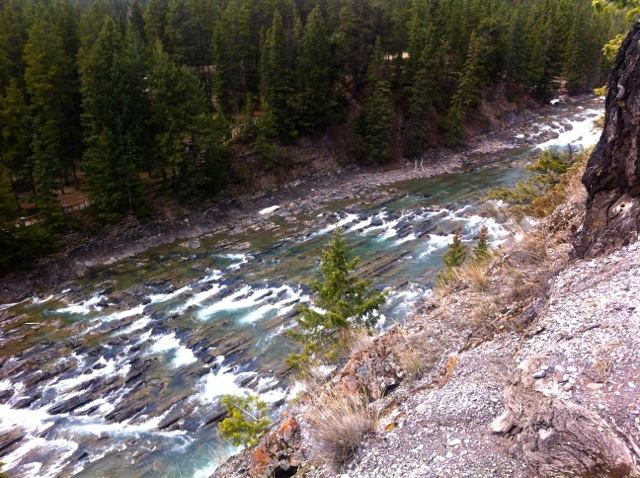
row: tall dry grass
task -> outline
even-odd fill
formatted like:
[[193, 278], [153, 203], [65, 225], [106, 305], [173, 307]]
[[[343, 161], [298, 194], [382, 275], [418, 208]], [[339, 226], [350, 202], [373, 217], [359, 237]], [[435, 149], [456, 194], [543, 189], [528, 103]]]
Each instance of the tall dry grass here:
[[345, 393], [338, 390], [332, 389], [312, 399], [309, 411], [306, 416], [309, 425], [309, 431], [314, 447], [313, 454], [315, 458], [332, 469], [339, 470], [355, 453], [366, 435], [375, 431], [379, 422], [380, 411], [376, 403], [368, 403], [365, 397], [358, 394]]

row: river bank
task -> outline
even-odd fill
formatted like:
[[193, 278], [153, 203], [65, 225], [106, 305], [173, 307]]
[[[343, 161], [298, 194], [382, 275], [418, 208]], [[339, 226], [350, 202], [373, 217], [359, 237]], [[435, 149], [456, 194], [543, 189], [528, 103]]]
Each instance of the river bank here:
[[[431, 296], [436, 273], [441, 267], [440, 256], [456, 230], [461, 229], [465, 241], [472, 242], [485, 223], [496, 246], [509, 235], [501, 220], [479, 207], [477, 202], [490, 188], [512, 185], [527, 175], [526, 165], [537, 152], [530, 146], [477, 155], [482, 163], [465, 165], [454, 173], [416, 180], [414, 167], [389, 171], [387, 175], [359, 172], [359, 182], [353, 180], [354, 172], [344, 171], [344, 184], [332, 180], [301, 184], [256, 200], [229, 226], [147, 250], [107, 265], [84, 266], [87, 270], [83, 277], [43, 295], [0, 307], [3, 332], [0, 336], [0, 428], [9, 440], [0, 443], [0, 457], [13, 477], [31, 477], [37, 467], [39, 476], [105, 476], [110, 473], [133, 478], [165, 470], [173, 476], [209, 476], [215, 466], [211, 453], [222, 448], [216, 438], [217, 422], [225, 416], [218, 399], [225, 394], [259, 394], [276, 417], [289, 392], [290, 374], [284, 360], [296, 347], [284, 332], [295, 323], [298, 303], [309, 303], [308, 283], [317, 276], [318, 251], [325, 246], [335, 225], [341, 226], [354, 255], [361, 257], [358, 273], [389, 293], [380, 323], [384, 329], [406, 321], [416, 303]], [[536, 120], [526, 131], [552, 130], [559, 145], [584, 135], [601, 109], [580, 103], [550, 110], [549, 117]], [[122, 252], [105, 240], [106, 261]], [[411, 180], [374, 186], [379, 179], [403, 177]], [[528, 132], [509, 131], [514, 143], [526, 138]], [[201, 225], [191, 222], [176, 222], [189, 232]], [[304, 200], [294, 188], [307, 189]], [[468, 163], [476, 160], [472, 155], [463, 160]], [[532, 138], [535, 146], [544, 140]]]
[[[637, 460], [640, 456], [638, 422], [640, 404], [636, 390], [640, 375], [637, 369], [640, 283], [636, 277], [640, 262], [640, 246], [635, 242], [596, 258], [572, 260], [573, 242], [584, 221], [587, 193], [580, 181], [584, 168], [565, 183], [563, 197], [551, 215], [527, 229], [520, 229], [510, 242], [503, 245], [483, 274], [471, 271], [462, 274], [436, 297], [423, 302], [409, 321], [359, 347], [344, 366], [319, 387], [309, 386], [305, 398], [291, 407], [256, 447], [228, 460], [211, 478], [251, 477], [352, 478], [491, 477], [638, 476]], [[353, 395], [358, 406], [336, 406], [336, 396]]]
[[131, 218], [115, 226], [106, 227], [95, 237], [85, 244], [69, 248], [39, 261], [31, 270], [9, 274], [2, 278], [0, 289], [0, 303], [18, 302], [35, 293], [62, 287], [69, 281], [83, 276], [94, 266], [114, 263], [159, 246], [179, 241], [192, 240], [206, 234], [219, 234], [231, 229], [240, 232], [262, 224], [266, 216], [259, 212], [271, 207], [287, 204], [290, 214], [318, 215], [328, 202], [370, 196], [374, 191], [382, 202], [385, 198], [378, 190], [382, 186], [412, 179], [425, 178], [452, 173], [470, 165], [477, 165], [490, 161], [495, 152], [541, 144], [560, 136], [572, 137], [581, 134], [571, 130], [570, 120], [581, 115], [581, 109], [574, 109], [570, 118], [561, 121], [545, 122], [546, 118], [557, 113], [560, 107], [570, 110], [578, 102], [582, 111], [600, 107], [602, 103], [598, 98], [577, 97], [533, 111], [529, 110], [511, 116], [507, 127], [472, 139], [465, 147], [460, 149], [438, 148], [427, 151], [419, 161], [395, 163], [379, 169], [366, 169], [358, 167], [341, 168], [335, 161], [329, 161], [318, 172], [283, 185], [276, 191], [263, 191], [224, 201], [215, 206], [198, 211], [175, 210], [161, 219], [142, 224]]

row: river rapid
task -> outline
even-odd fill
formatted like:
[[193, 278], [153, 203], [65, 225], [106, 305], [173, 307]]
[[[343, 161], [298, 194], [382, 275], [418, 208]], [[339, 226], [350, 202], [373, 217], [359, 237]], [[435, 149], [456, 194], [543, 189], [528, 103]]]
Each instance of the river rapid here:
[[513, 132], [512, 147], [484, 157], [482, 162], [448, 175], [391, 184], [369, 198], [329, 202], [320, 214], [291, 213], [286, 204], [273, 204], [260, 212], [260, 225], [237, 233], [232, 229], [152, 250], [123, 261], [98, 267], [63, 290], [14, 304], [0, 304], [0, 456], [10, 477], [209, 477], [224, 452], [216, 429], [223, 412], [218, 401], [223, 394], [257, 393], [270, 404], [274, 416], [290, 394], [290, 378], [283, 359], [296, 348], [284, 332], [295, 324], [298, 304], [310, 301], [307, 284], [319, 274], [319, 254], [335, 227], [341, 227], [355, 255], [360, 256], [359, 273], [390, 294], [381, 314], [381, 331], [407, 319], [415, 302], [430, 295], [443, 252], [458, 227], [466, 241], [471, 244], [484, 223], [489, 229], [492, 247], [497, 247], [512, 234], [480, 198], [492, 187], [511, 186], [528, 175], [525, 168], [541, 147], [595, 144], [600, 133], [593, 130], [593, 120], [603, 112], [600, 100], [587, 99], [549, 109], [529, 127]]

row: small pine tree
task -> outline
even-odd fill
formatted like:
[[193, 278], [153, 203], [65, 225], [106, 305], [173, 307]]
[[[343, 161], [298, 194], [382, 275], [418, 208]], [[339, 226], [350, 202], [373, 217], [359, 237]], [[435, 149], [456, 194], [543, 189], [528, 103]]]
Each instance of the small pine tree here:
[[9, 478], [9, 475], [5, 473], [2, 472], [2, 467], [3, 469], [4, 463], [2, 462], [0, 462], [0, 478]]
[[254, 446], [265, 432], [272, 421], [266, 416], [268, 409], [266, 403], [253, 394], [245, 397], [233, 395], [224, 395], [220, 401], [227, 408], [228, 416], [220, 424], [220, 430], [222, 437], [229, 441], [235, 446], [240, 446], [247, 447]]
[[461, 238], [461, 232], [458, 228], [454, 234], [452, 241], [448, 246], [448, 249], [442, 258], [444, 263], [449, 270], [463, 265], [467, 257], [467, 246], [462, 243]]
[[462, 243], [460, 230], [458, 229], [454, 232], [454, 236], [451, 243], [448, 244], [448, 251], [441, 257], [446, 267], [445, 269], [437, 274], [437, 281], [439, 285], [442, 285], [450, 283], [454, 277], [454, 271], [463, 265], [467, 258], [467, 246]]
[[479, 264], [483, 264], [487, 262], [491, 255], [489, 247], [488, 234], [488, 228], [484, 224], [479, 233], [478, 240], [472, 251], [472, 258], [475, 263]]
[[346, 242], [337, 228], [328, 247], [324, 252], [320, 267], [324, 281], [314, 281], [311, 285], [311, 289], [316, 295], [314, 307], [300, 306], [301, 315], [298, 319], [298, 331], [290, 330], [287, 334], [305, 347], [300, 354], [291, 354], [286, 362], [299, 372], [304, 366], [314, 362], [332, 363], [337, 361], [339, 349], [355, 329], [371, 330], [379, 320], [376, 312], [385, 301], [385, 295], [370, 287], [370, 282], [360, 280], [351, 273], [358, 263], [358, 259], [350, 259]]

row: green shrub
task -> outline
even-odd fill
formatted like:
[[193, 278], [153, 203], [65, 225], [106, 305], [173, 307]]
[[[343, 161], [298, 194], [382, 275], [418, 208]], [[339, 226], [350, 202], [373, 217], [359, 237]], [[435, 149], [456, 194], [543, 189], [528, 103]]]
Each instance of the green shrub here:
[[501, 188], [494, 189], [487, 194], [487, 198], [501, 200], [516, 206], [531, 206], [529, 213], [537, 216], [544, 215], [547, 211], [547, 202], [544, 198], [554, 191], [568, 172], [575, 164], [584, 162], [590, 153], [589, 150], [577, 150], [570, 147], [564, 150], [553, 148], [547, 149], [538, 155], [535, 162], [526, 168], [533, 174], [527, 180], [517, 183], [513, 189]]
[[221, 403], [228, 409], [228, 417], [223, 420], [220, 424], [220, 432], [223, 438], [229, 441], [235, 446], [240, 446], [247, 447], [254, 446], [269, 427], [271, 420], [266, 416], [268, 409], [266, 403], [254, 395], [245, 396], [226, 395], [221, 398]]

